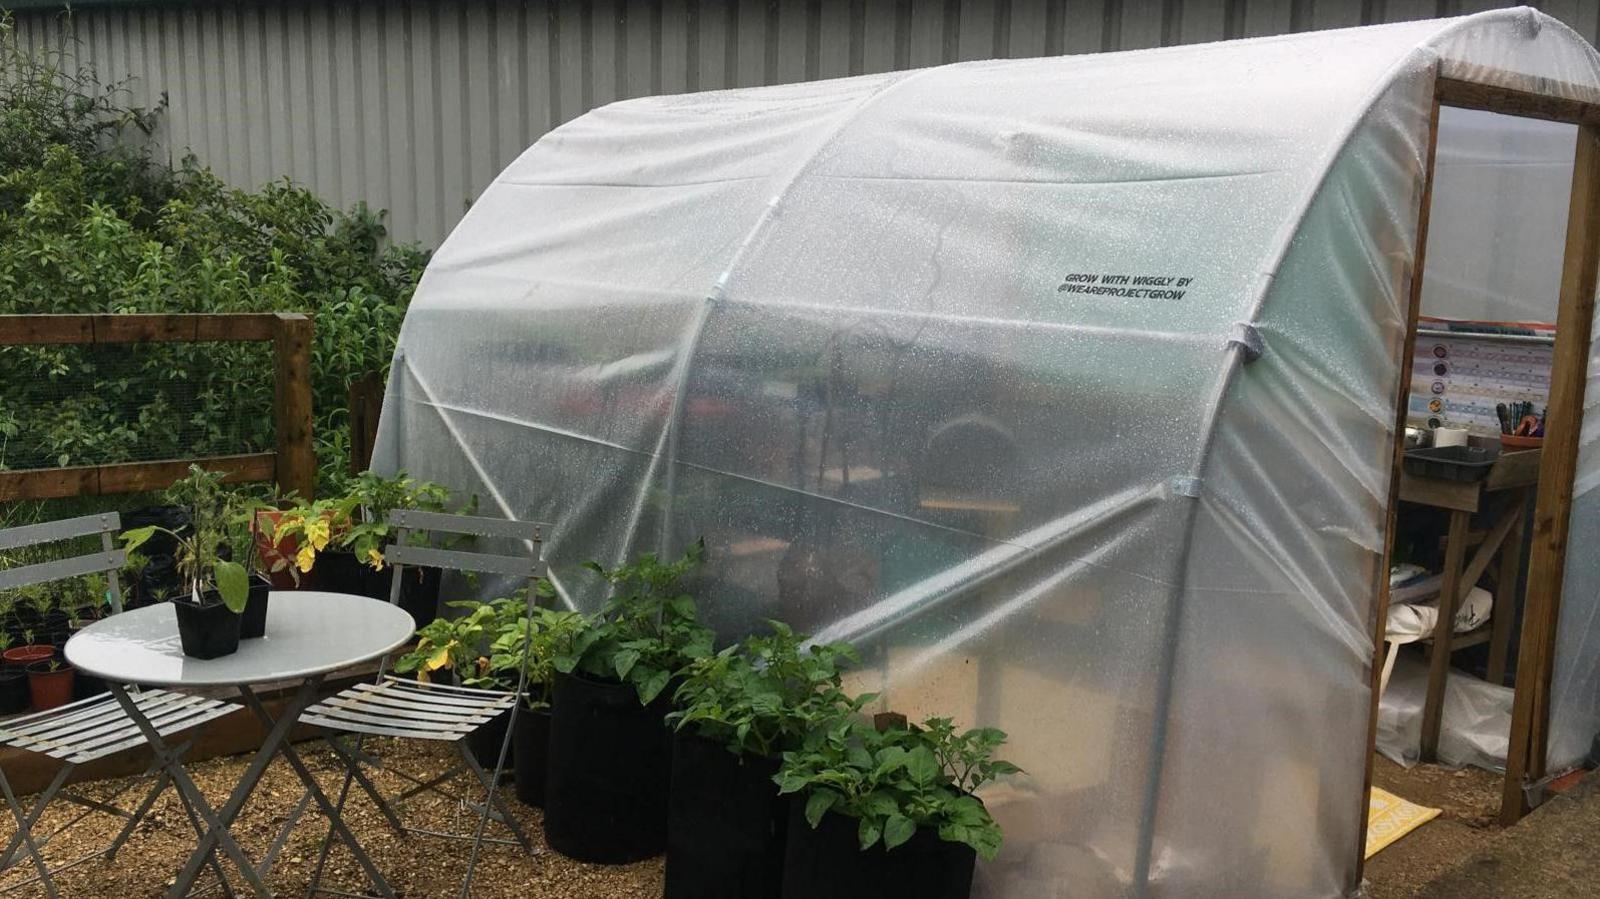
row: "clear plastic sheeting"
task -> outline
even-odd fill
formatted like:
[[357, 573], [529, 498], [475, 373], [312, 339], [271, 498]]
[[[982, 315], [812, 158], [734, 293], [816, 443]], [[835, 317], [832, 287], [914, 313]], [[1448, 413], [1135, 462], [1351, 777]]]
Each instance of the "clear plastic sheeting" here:
[[1426, 315], [1455, 319], [1555, 323], [1577, 132], [1577, 126], [1446, 106], [1441, 111], [1421, 312]]
[[975, 63], [801, 85], [627, 101], [599, 109], [549, 134], [500, 175], [437, 254], [408, 313], [386, 402], [376, 461], [479, 494], [484, 511], [553, 523], [545, 548], [562, 598], [594, 609], [603, 586], [578, 566], [707, 539], [710, 561], [694, 587], [705, 616], [728, 638], [777, 616], [823, 638], [856, 641], [866, 657], [852, 684], [913, 718], [936, 713], [1010, 732], [1007, 754], [1029, 773], [985, 795], [1008, 835], [999, 859], [979, 866], [977, 894], [990, 899], [1122, 896], [1345, 896], [1355, 891], [1372, 643], [1407, 291], [1433, 74], [1439, 66], [1508, 83], [1530, 73], [1600, 97], [1600, 61], [1568, 28], [1528, 9], [1447, 20], [1099, 56]]
[[[1446, 681], [1437, 754], [1441, 764], [1458, 767], [1470, 765], [1499, 773], [1505, 770], [1511, 720], [1513, 689], [1496, 685], [1453, 670]], [[1401, 657], [1380, 703], [1377, 738], [1377, 751], [1406, 768], [1419, 761], [1423, 710], [1427, 690], [1428, 668], [1423, 662], [1409, 657]]]

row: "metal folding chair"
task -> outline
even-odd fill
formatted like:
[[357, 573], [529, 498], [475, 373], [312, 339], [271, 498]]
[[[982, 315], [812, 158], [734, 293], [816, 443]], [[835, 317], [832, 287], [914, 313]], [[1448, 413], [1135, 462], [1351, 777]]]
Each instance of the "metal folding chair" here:
[[[57, 897], [54, 875], [98, 857], [110, 862], [171, 781], [163, 767], [186, 753], [190, 744], [179, 744], [107, 799], [96, 800], [64, 788], [79, 766], [147, 742], [144, 734], [109, 693], [27, 716], [0, 721], [0, 745], [40, 754], [61, 762], [61, 767], [30, 809], [25, 811], [0, 765], [0, 788], [18, 828], [0, 854], [0, 874], [31, 857], [37, 876], [0, 887], [0, 894], [39, 882], [50, 899]], [[0, 551], [97, 535], [102, 539], [100, 552], [0, 571], [0, 591], [93, 574], [108, 574], [112, 612], [123, 611], [118, 573], [127, 555], [112, 542], [121, 522], [115, 512], [0, 530]], [[193, 728], [230, 713], [236, 707], [223, 701], [157, 690], [138, 692], [135, 701], [163, 736]], [[43, 848], [53, 838], [97, 811], [127, 820], [108, 846], [51, 869], [43, 857]], [[33, 832], [48, 805], [57, 797], [84, 807], [84, 811], [50, 833], [36, 838]], [[126, 791], [152, 778], [154, 782], [132, 812], [112, 804]], [[200, 832], [201, 823], [185, 802], [193, 826]]]
[[[472, 840], [460, 895], [468, 897], [480, 846], [485, 842], [520, 845], [530, 855], [536, 851], [498, 790], [527, 679], [524, 665], [514, 693], [419, 682], [387, 675], [388, 657], [380, 661], [377, 681], [353, 686], [310, 707], [300, 720], [334, 732], [354, 735], [354, 746], [344, 746], [334, 734], [327, 741], [348, 771], [335, 807], [340, 812], [354, 780], [377, 805], [387, 821], [401, 833]], [[395, 542], [384, 552], [395, 568], [390, 601], [398, 603], [405, 565], [496, 574], [527, 580], [527, 625], [530, 630], [537, 597], [536, 581], [543, 573], [539, 523], [404, 510], [390, 512], [390, 522], [397, 526]], [[449, 771], [425, 781], [388, 768], [414, 784], [392, 800], [383, 797], [360, 770], [363, 764], [384, 769], [381, 760], [362, 753], [361, 742], [368, 735], [453, 743], [460, 762]], [[427, 790], [442, 792], [441, 785], [469, 771], [487, 794], [471, 836], [405, 826], [391, 806]], [[455, 535], [519, 541], [530, 549], [527, 555], [506, 555], [409, 545], [412, 534]], [[471, 735], [509, 711], [510, 717], [492, 774], [482, 767], [466, 741]], [[339, 893], [319, 886], [332, 841], [325, 836], [308, 893]], [[491, 839], [484, 834], [491, 817], [507, 827], [515, 840]]]

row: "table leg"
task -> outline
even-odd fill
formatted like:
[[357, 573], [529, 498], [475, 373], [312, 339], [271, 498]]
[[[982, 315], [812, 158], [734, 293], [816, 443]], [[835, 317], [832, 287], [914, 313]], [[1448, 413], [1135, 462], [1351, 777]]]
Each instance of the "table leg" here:
[[[300, 778], [306, 789], [329, 821], [330, 827], [353, 854], [380, 896], [393, 899], [395, 893], [343, 821], [339, 811], [322, 791], [290, 743], [284, 742], [278, 750]], [[310, 704], [322, 679], [318, 676], [307, 680], [295, 697], [275, 721], [249, 687], [241, 687], [241, 692], [246, 704], [262, 722], [276, 732], [287, 725], [291, 726]]]
[[1436, 757], [1442, 718], [1442, 706], [1450, 664], [1454, 630], [1454, 619], [1461, 592], [1461, 585], [1470, 517], [1470, 513], [1456, 509], [1450, 515], [1445, 558], [1443, 566], [1441, 589], [1437, 605], [1438, 614], [1432, 640], [1429, 676], [1423, 712], [1420, 753], [1422, 762], [1433, 762]]
[[275, 736], [280, 743], [286, 733], [270, 734], [220, 813], [215, 812], [160, 735], [120, 684], [110, 683], [109, 688], [114, 697], [140, 730], [178, 789], [206, 825], [206, 831], [167, 895], [171, 899], [180, 899], [186, 895], [214, 850], [220, 848], [234, 861], [242, 876], [258, 896], [269, 899], [272, 894], [258, 875], [240, 846], [227, 831], [227, 827], [237, 816], [270, 760]]

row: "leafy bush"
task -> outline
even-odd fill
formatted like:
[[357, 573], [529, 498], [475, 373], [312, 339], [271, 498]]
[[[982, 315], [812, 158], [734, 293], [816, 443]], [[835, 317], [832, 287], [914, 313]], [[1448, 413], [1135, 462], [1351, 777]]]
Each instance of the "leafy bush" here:
[[[404, 311], [428, 256], [418, 248], [387, 246], [380, 217], [361, 205], [344, 213], [284, 180], [253, 191], [232, 190], [190, 156], [174, 167], [155, 157], [149, 139], [164, 110], [133, 108], [124, 85], [102, 83], [90, 69], [67, 69], [54, 51], [31, 55], [19, 47], [8, 21], [0, 20], [0, 313], [152, 313], [301, 311], [315, 315], [316, 337], [312, 352], [314, 410], [321, 476], [329, 489], [341, 488], [348, 446], [348, 385], [359, 376], [387, 370]], [[8, 385], [0, 411], [0, 435], [10, 447], [37, 447], [48, 465], [126, 461], [133, 452], [142, 458], [236, 452], [270, 447], [271, 369], [249, 378], [259, 361], [240, 362], [240, 344], [164, 344], [133, 347], [0, 347], [0, 378]]]
[[784, 763], [775, 778], [781, 794], [800, 793], [806, 795], [805, 816], [814, 829], [830, 810], [857, 819], [860, 848], [868, 849], [880, 841], [890, 850], [908, 841], [919, 827], [935, 827], [941, 839], [971, 845], [985, 860], [993, 860], [1000, 847], [1003, 832], [974, 792], [996, 778], [1020, 772], [1016, 766], [992, 757], [1007, 735], [994, 728], [982, 728], [958, 733], [949, 719], [930, 718], [922, 726], [892, 727], [881, 732], [857, 719], [839, 719], [831, 726], [808, 732], [802, 749], [784, 753]]
[[680, 580], [704, 560], [704, 541], [698, 541], [677, 561], [663, 564], [654, 554], [644, 554], [634, 562], [609, 571], [593, 561], [584, 564], [612, 584], [614, 595], [555, 662], [558, 672], [569, 673], [577, 670], [596, 678], [634, 684], [641, 704], [648, 704], [664, 691], [675, 674], [688, 663], [712, 655], [714, 634], [697, 622], [694, 599], [679, 591]]
[[681, 709], [666, 716], [679, 729], [692, 726], [701, 736], [720, 742], [735, 754], [771, 758], [781, 751], [798, 748], [805, 734], [860, 709], [871, 697], [849, 698], [842, 689], [841, 668], [859, 660], [853, 649], [844, 644], [808, 645], [784, 623], [769, 620], [770, 636], [752, 636], [711, 656], [691, 662], [674, 697]]

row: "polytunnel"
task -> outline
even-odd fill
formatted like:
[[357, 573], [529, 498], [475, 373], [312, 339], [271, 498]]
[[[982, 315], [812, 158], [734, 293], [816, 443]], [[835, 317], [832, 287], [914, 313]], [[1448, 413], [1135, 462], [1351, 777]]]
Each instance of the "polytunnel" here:
[[[432, 260], [406, 317], [383, 411], [375, 467], [404, 470], [477, 496], [484, 513], [550, 522], [545, 551], [564, 602], [593, 609], [603, 586], [578, 566], [707, 540], [709, 562], [695, 586], [703, 614], [727, 637], [778, 617], [823, 640], [853, 640], [867, 657], [852, 686], [882, 692], [880, 707], [1006, 729], [1007, 755], [1029, 773], [985, 796], [1007, 833], [1001, 857], [979, 867], [979, 896], [1350, 896], [1358, 889], [1372, 670], [1410, 292], [1436, 76], [1600, 101], [1600, 57], [1567, 26], [1522, 8], [1459, 18], [1115, 54], [969, 63], [811, 83], [624, 101], [591, 112], [549, 133], [498, 176]], [[1564, 617], [1600, 607], [1590, 560], [1573, 558]], [[1596, 713], [1595, 676], [1567, 655], [1568, 702]], [[1580, 477], [1580, 511], [1595, 487]]]

